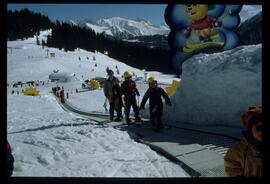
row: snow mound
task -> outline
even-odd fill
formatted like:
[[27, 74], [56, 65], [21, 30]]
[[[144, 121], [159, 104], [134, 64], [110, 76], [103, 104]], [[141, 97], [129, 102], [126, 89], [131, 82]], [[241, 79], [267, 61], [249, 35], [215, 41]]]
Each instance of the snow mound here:
[[216, 125], [241, 126], [241, 115], [249, 106], [260, 105], [262, 96], [261, 91], [262, 82], [261, 73], [261, 44], [257, 45], [242, 46], [228, 51], [212, 54], [199, 54], [189, 59], [183, 63], [183, 71], [181, 79], [181, 86], [172, 97], [172, 107], [165, 107], [164, 119], [167, 121], [171, 121], [204, 125]]

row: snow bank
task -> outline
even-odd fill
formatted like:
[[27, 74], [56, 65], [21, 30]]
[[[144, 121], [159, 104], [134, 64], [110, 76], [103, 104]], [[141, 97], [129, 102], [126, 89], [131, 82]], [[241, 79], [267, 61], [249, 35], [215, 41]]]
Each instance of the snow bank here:
[[183, 64], [183, 71], [181, 79], [181, 86], [172, 97], [172, 107], [165, 107], [164, 118], [166, 122], [171, 121], [175, 121], [187, 123], [206, 125], [214, 124], [218, 125], [241, 126], [241, 115], [249, 106], [260, 105], [262, 96], [261, 91], [261, 85], [262, 81], [261, 76], [261, 44], [257, 45], [243, 46], [225, 52], [212, 54], [200, 54], [189, 59]]

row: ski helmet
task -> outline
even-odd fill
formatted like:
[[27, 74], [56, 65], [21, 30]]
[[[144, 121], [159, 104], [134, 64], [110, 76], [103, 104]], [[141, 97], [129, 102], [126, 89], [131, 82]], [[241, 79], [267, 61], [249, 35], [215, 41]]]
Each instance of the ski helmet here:
[[125, 77], [123, 78], [128, 78], [132, 77], [132, 72], [128, 71], [125, 71], [123, 75]]
[[148, 78], [148, 82], [149, 84], [152, 83], [157, 83], [157, 79], [154, 77], [152, 76]]
[[248, 110], [249, 111], [247, 111], [243, 114], [241, 118], [242, 118], [242, 123], [244, 127], [248, 128], [249, 123], [253, 116], [257, 116], [257, 115], [262, 113], [262, 109], [261, 106], [256, 106], [258, 107], [254, 106], [256, 107], [249, 107]]

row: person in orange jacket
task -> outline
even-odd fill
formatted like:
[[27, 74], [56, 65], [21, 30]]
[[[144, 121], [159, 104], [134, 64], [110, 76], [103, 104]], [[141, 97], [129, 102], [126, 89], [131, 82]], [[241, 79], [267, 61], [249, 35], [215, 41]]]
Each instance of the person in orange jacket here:
[[248, 129], [243, 132], [243, 136], [244, 135], [240, 141], [232, 146], [227, 152], [224, 158], [224, 164], [227, 175], [231, 177], [235, 176], [254, 177], [261, 177], [262, 175], [262, 117], [262, 107], [250, 107], [247, 112], [242, 115], [242, 122], [244, 126]]

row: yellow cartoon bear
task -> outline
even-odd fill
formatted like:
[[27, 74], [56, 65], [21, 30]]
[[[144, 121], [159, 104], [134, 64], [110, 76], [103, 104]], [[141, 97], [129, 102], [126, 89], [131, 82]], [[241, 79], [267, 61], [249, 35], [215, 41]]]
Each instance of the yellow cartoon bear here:
[[211, 36], [216, 35], [218, 34], [217, 30], [214, 28], [221, 25], [220, 21], [219, 23], [216, 17], [210, 16], [208, 14], [208, 10], [213, 7], [210, 5], [211, 6], [204, 4], [188, 4], [186, 8], [186, 12], [188, 15], [189, 20], [190, 18], [191, 23], [187, 28], [187, 30], [185, 32], [185, 36], [188, 37], [189, 37], [192, 30], [194, 30], [198, 36], [200, 41], [207, 42], [213, 41], [212, 40]]

